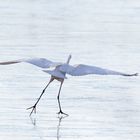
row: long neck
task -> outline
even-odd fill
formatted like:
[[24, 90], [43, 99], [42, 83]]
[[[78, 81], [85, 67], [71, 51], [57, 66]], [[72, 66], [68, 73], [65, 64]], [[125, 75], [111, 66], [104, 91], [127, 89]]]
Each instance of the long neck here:
[[71, 56], [70, 54], [67, 60], [67, 64], [69, 64], [71, 57]]

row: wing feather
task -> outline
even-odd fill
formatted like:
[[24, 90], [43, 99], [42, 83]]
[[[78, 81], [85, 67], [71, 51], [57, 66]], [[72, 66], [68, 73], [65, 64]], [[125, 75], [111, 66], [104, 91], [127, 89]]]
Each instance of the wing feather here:
[[36, 66], [43, 68], [46, 68], [55, 67], [62, 64], [62, 63], [57, 62], [53, 62], [47, 59], [43, 58], [33, 58], [31, 59], [26, 59], [18, 60], [3, 62], [1, 62], [0, 65], [5, 65], [14, 64], [18, 63], [23, 62], [35, 65]]
[[84, 65], [85, 64], [80, 64], [76, 66], [72, 66], [67, 64], [63, 64], [65, 65], [60, 66], [59, 70], [60, 68], [60, 72], [61, 71], [73, 76], [79, 76], [91, 74], [104, 75], [115, 75], [130, 76], [135, 76], [139, 75], [137, 73], [133, 74], [128, 74], [124, 73], [111, 70], [98, 67], [94, 66]]
[[16, 60], [12, 61], [2, 62], [0, 62], [0, 65], [7, 65], [11, 64], [20, 63], [22, 61]]
[[23, 62], [29, 63], [42, 68], [46, 68], [55, 67], [62, 64], [63, 63], [57, 62], [53, 62], [47, 59], [43, 58], [35, 58], [31, 59], [27, 59], [26, 61]]

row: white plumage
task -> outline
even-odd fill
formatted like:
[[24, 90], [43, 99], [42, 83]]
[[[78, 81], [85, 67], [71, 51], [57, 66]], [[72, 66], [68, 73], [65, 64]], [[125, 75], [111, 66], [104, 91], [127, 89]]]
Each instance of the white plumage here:
[[9, 61], [5, 62], [1, 62], [0, 65], [5, 65], [19, 63], [23, 62], [31, 64], [37, 66], [41, 68], [46, 68], [55, 67], [59, 65], [62, 65], [62, 63], [57, 62], [53, 62], [47, 59], [43, 58], [32, 58], [30, 59], [24, 59]]
[[[64, 81], [65, 78], [66, 80], [66, 74], [68, 74], [74, 76], [81, 76], [89, 74], [107, 75], [113, 75], [130, 76], [137, 76], [138, 74], [139, 73], [129, 74], [112, 70], [102, 68], [94, 66], [86, 65], [82, 64], [71, 66], [73, 65], [69, 65], [70, 59], [71, 59], [71, 55], [70, 54], [66, 63], [53, 62], [49, 60], [44, 58], [40, 58], [24, 59], [12, 61], [5, 62], [1, 62], [0, 65], [5, 65], [19, 63], [23, 62], [27, 63], [32, 64], [41, 68], [43, 68], [43, 72], [45, 72], [51, 75], [51, 78], [49, 82], [45, 88], [43, 90], [36, 103], [32, 106], [27, 109], [32, 109], [31, 114], [30, 112], [30, 116], [34, 110], [36, 113], [36, 106], [44, 93], [46, 89], [53, 80], [57, 80], [61, 82], [61, 83], [58, 94], [57, 99], [58, 99], [59, 109], [60, 109], [58, 113], [59, 114], [63, 114], [67, 115], [66, 113], [62, 112], [62, 110], [59, 97], [62, 85]], [[48, 70], [48, 68], [52, 68], [50, 67], [54, 67], [54, 70]]]
[[23, 62], [29, 63], [37, 66], [42, 68], [46, 68], [55, 67], [62, 64], [62, 63], [57, 62], [53, 62], [44, 58], [35, 58], [31, 59], [27, 59], [22, 61]]
[[68, 64], [64, 64], [60, 66], [59, 70], [68, 74], [72, 76], [81, 76], [91, 74], [106, 75], [116, 75], [129, 76], [133, 76], [137, 74], [128, 74], [124, 73], [111, 70], [98, 67], [94, 66], [92, 66], [81, 64], [73, 66], [72, 66]]

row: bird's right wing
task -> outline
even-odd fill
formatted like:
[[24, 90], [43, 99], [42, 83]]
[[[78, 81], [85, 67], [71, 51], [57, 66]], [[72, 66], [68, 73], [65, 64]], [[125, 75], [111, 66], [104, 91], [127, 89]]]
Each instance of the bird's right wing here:
[[34, 58], [30, 59], [25, 59], [10, 61], [4, 62], [0, 62], [0, 65], [5, 65], [12, 64], [21, 63], [22, 62], [29, 63], [42, 68], [46, 68], [55, 67], [62, 64], [62, 63], [57, 62], [53, 62], [47, 59], [43, 58]]
[[80, 64], [76, 66], [72, 66], [67, 64], [64, 64], [60, 66], [59, 69], [61, 72], [64, 72], [73, 76], [79, 76], [91, 74], [106, 75], [115, 75], [130, 76], [135, 76], [139, 75], [137, 73], [133, 74], [128, 74], [124, 73], [111, 70], [98, 67], [94, 66], [84, 65], [85, 64]]

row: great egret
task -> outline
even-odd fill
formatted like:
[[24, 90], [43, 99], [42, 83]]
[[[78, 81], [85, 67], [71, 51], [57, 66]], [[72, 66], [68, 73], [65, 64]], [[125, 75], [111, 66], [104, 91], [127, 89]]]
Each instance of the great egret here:
[[[33, 110], [36, 114], [36, 107], [42, 96], [49, 85], [52, 81], [56, 80], [60, 82], [61, 83], [60, 86], [57, 98], [59, 107], [59, 111], [58, 114], [60, 114], [69, 115], [65, 113], [62, 110], [59, 97], [60, 97], [60, 92], [65, 78], [66, 80], [66, 74], [68, 74], [74, 76], [80, 76], [90, 74], [107, 75], [114, 75], [131, 76], [137, 76], [138, 74], [139, 73], [129, 74], [128, 74], [111, 70], [106, 69], [94, 66], [84, 65], [85, 64], [74, 65], [76, 66], [69, 65], [70, 60], [72, 56], [70, 54], [69, 56], [66, 63], [53, 62], [47, 59], [43, 58], [42, 58], [24, 59], [12, 61], [2, 62], [1, 61], [0, 65], [17, 64], [16, 63], [24, 62], [32, 64], [37, 66], [43, 68], [43, 72], [45, 72], [51, 75], [51, 76], [50, 80], [46, 86], [43, 90], [37, 101], [36, 101], [34, 105], [26, 109], [32, 109], [30, 115], [33, 113]], [[46, 70], [47, 68], [51, 68], [49, 67], [54, 67], [54, 69], [52, 70]]]

